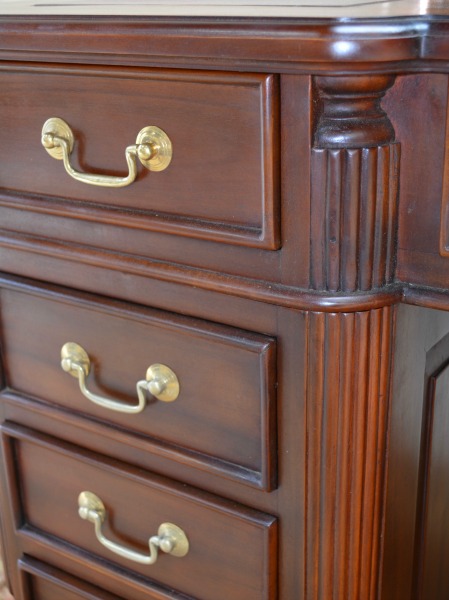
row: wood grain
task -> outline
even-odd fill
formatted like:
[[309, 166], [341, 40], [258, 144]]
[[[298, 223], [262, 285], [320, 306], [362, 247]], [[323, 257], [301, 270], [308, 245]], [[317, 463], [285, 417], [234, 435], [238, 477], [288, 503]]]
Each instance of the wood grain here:
[[431, 376], [428, 382], [427, 395], [424, 406], [422, 450], [421, 461], [422, 471], [421, 502], [416, 538], [416, 553], [414, 591], [413, 600], [423, 600], [430, 598], [437, 600], [445, 600], [449, 587], [449, 547], [447, 533], [449, 526], [449, 490], [447, 484], [447, 466], [449, 458], [449, 446], [447, 432], [449, 425], [449, 368], [446, 366]]
[[[425, 547], [423, 535], [425, 531], [427, 486], [426, 479], [432, 468], [431, 448], [432, 428], [431, 411], [434, 397], [432, 381], [446, 367], [449, 354], [449, 315], [447, 311], [425, 309], [414, 306], [399, 306], [397, 312], [394, 351], [394, 366], [392, 382], [390, 430], [386, 500], [384, 548], [382, 560], [382, 581], [380, 597], [384, 600], [400, 600], [421, 597], [426, 599], [436, 597], [432, 592], [437, 581], [441, 582], [439, 593], [448, 595], [443, 573], [428, 590], [418, 588]], [[444, 428], [445, 419], [432, 421], [435, 428]], [[444, 453], [436, 449], [435, 464], [444, 459]], [[447, 502], [443, 493], [441, 503]], [[445, 531], [443, 521], [440, 530]], [[445, 476], [440, 481], [444, 486]], [[436, 565], [440, 559], [435, 557]]]
[[4, 16], [0, 17], [1, 46], [0, 55], [3, 60], [47, 62], [50, 48], [52, 61], [60, 63], [149, 66], [178, 68], [217, 69], [262, 72], [329, 74], [344, 73], [412, 72], [428, 68], [427, 62], [440, 61], [449, 58], [449, 49], [444, 41], [447, 23], [432, 19], [419, 19], [377, 20], [370, 23], [368, 36], [363, 24], [356, 21], [346, 22], [342, 37], [340, 21], [322, 19], [297, 23], [293, 20], [283, 22], [276, 19], [243, 19], [232, 22], [225, 19], [189, 18], [157, 19], [128, 19], [108, 17], [94, 19], [79, 17], [32, 17], [24, 15], [20, 19]]
[[373, 600], [378, 597], [383, 530], [385, 459], [387, 448], [387, 436], [393, 309], [386, 308], [369, 312], [348, 314], [330, 314], [310, 313], [308, 332], [308, 364], [309, 382], [307, 396], [307, 549], [306, 553], [307, 581], [305, 596], [308, 600]]
[[381, 106], [381, 101], [386, 92], [394, 84], [395, 76], [377, 75], [352, 77], [332, 77], [318, 76], [314, 80], [319, 107], [314, 134], [314, 148], [359, 148], [385, 145], [394, 141], [395, 137], [394, 129], [387, 115]]
[[[399, 78], [393, 88], [388, 92], [383, 104], [391, 119], [395, 128], [397, 137], [401, 142], [401, 161], [397, 269], [396, 277], [400, 281], [427, 287], [446, 289], [449, 273], [449, 266], [447, 258], [440, 255], [440, 230], [446, 226], [442, 218], [441, 208], [444, 203], [443, 186], [444, 161], [446, 141], [446, 129], [443, 125], [446, 118], [448, 86], [447, 75], [439, 74], [423, 74]], [[403, 110], [404, 104], [411, 97], [415, 98], [408, 111]]]
[[100, 589], [90, 585], [44, 563], [27, 557], [19, 562], [19, 567], [22, 578], [22, 591], [23, 597], [27, 600], [61, 600], [62, 597], [66, 600], [124, 600], [114, 594], [110, 594]]
[[[447, 317], [440, 311], [394, 306], [402, 302], [449, 310], [448, 264], [439, 247], [445, 159], [449, 48], [449, 19], [428, 16], [448, 7], [394, 2], [422, 15], [413, 17], [332, 20], [330, 10], [316, 19], [180, 17], [0, 16], [0, 140], [0, 268], [3, 273], [0, 301], [0, 418], [4, 433], [0, 466], [1, 526], [9, 578], [17, 600], [63, 595], [164, 600], [410, 600], [416, 593], [447, 596], [447, 543], [436, 523], [445, 520], [447, 486], [439, 465], [447, 463], [446, 420]], [[78, 139], [74, 162], [82, 169], [121, 173], [129, 127], [142, 115], [175, 124], [174, 142], [182, 151], [165, 176], [140, 175], [128, 198], [92, 190], [83, 192], [59, 179], [59, 166], [39, 145], [40, 127], [48, 112], [64, 105]], [[107, 416], [81, 405], [76, 383], [59, 369], [59, 348], [74, 332], [87, 340], [94, 362], [92, 386], [133, 402], [135, 380], [143, 377], [149, 352], [180, 368], [187, 400], [173, 412], [154, 405], [139, 422]], [[108, 535], [144, 549], [154, 516], [185, 522], [192, 540], [191, 563], [160, 561], [161, 570], [146, 572], [99, 551], [90, 528], [77, 520], [73, 497], [85, 481], [100, 488], [110, 511]], [[371, 8], [391, 15], [392, 3], [374, 3]], [[433, 376], [437, 394], [425, 387]]]
[[[112, 570], [116, 564], [143, 577], [196, 598], [206, 597], [212, 600], [227, 600], [230, 592], [235, 599], [274, 600], [276, 596], [276, 564], [269, 556], [276, 557], [277, 521], [274, 517], [155, 476], [147, 475], [139, 470], [23, 428], [5, 426], [2, 431], [9, 439], [18, 464], [18, 481], [21, 491], [21, 511], [24, 517], [22, 528], [32, 528], [50, 542], [54, 536], [106, 560]], [[148, 548], [148, 537], [156, 533], [161, 522], [174, 522], [186, 532], [190, 543], [190, 551], [182, 560], [162, 555], [152, 568], [134, 563], [113, 554], [98, 543], [91, 524], [80, 520], [76, 512], [78, 494], [84, 490], [94, 491], [104, 502], [109, 516], [104, 528], [106, 536], [143, 553]], [[241, 548], [251, 548], [252, 552], [241, 553]]]
[[394, 278], [397, 222], [398, 177], [400, 145], [394, 144], [375, 148], [355, 149], [312, 149], [311, 249], [311, 288], [333, 292], [344, 292], [380, 288], [393, 282]]
[[393, 282], [396, 259], [396, 242], [400, 145], [394, 142], [395, 130], [381, 105], [382, 98], [394, 82], [394, 77], [379, 76], [375, 77], [315, 77], [315, 126], [311, 168], [311, 233], [310, 284], [312, 288], [332, 292], [352, 292], [380, 288]]
[[[214, 73], [86, 68], [42, 68], [0, 69], [0, 85], [5, 88], [4, 105], [0, 118], [1, 186], [9, 190], [36, 194], [35, 204], [49, 215], [55, 214], [140, 229], [274, 249], [279, 245], [278, 222], [278, 196], [277, 82], [275, 77], [250, 74], [218, 74]], [[164, 172], [149, 172], [138, 163], [138, 177], [134, 183], [125, 188], [107, 190], [75, 181], [67, 175], [61, 162], [51, 158], [41, 145], [41, 128], [49, 117], [63, 118], [74, 131], [75, 145], [70, 161], [77, 170], [118, 176], [126, 174], [125, 148], [135, 143], [138, 132], [144, 127], [155, 124], [166, 132], [173, 144], [173, 160]], [[28, 148], [28, 158], [16, 160], [25, 144]], [[108, 106], [108, 117], [102, 112]]]
[[[148, 439], [173, 459], [178, 453], [180, 460], [266, 490], [276, 487], [276, 345], [273, 338], [196, 320], [191, 320], [155, 311], [149, 312], [132, 306], [98, 302], [95, 298], [67, 295], [62, 289], [55, 293], [38, 287], [26, 288], [1, 289], [3, 358], [8, 388], [32, 398], [37, 397], [98, 421], [116, 425], [131, 434]], [[180, 396], [174, 403], [158, 402], [149, 397], [144, 411], [136, 415], [127, 415], [94, 405], [82, 396], [77, 381], [60, 368], [60, 352], [63, 345], [71, 340], [79, 344], [88, 352], [92, 364], [86, 387], [95, 394], [126, 404], [136, 404], [136, 382], [143, 379], [150, 364], [160, 363], [168, 365], [176, 373], [180, 383]], [[32, 313], [36, 324], [31, 330], [26, 317]]]

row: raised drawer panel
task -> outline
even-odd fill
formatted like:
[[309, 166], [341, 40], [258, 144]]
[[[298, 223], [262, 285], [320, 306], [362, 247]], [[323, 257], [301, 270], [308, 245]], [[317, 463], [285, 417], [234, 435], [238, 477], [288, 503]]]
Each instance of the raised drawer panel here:
[[[32, 210], [137, 228], [273, 249], [279, 247], [277, 106], [278, 96], [276, 78], [265, 75], [187, 72], [157, 70], [74, 67], [60, 68], [36, 67], [2, 68], [0, 79], [2, 90], [2, 111], [0, 117], [0, 187], [27, 195]], [[41, 143], [41, 129], [50, 117], [62, 118], [74, 132], [75, 144], [71, 157], [72, 167], [82, 172], [126, 176], [125, 148], [134, 144], [139, 130], [153, 125], [163, 129], [173, 144], [173, 157], [168, 169], [152, 173], [138, 162], [138, 179], [127, 187], [117, 189], [92, 186], [73, 180], [64, 170], [62, 162], [49, 156]], [[14, 206], [14, 197], [8, 203]]]
[[[274, 600], [276, 596], [277, 521], [275, 517], [159, 477], [149, 475], [145, 472], [21, 427], [5, 425], [2, 430], [7, 453], [17, 466], [12, 484], [20, 490], [20, 532], [34, 531], [44, 540], [59, 539], [108, 562], [112, 568], [116, 565], [156, 583], [201, 600]], [[148, 539], [156, 534], [161, 523], [172, 522], [184, 531], [189, 541], [188, 554], [182, 557], [173, 557], [160, 551], [156, 562], [152, 565], [142, 565], [117, 555], [101, 545], [95, 536], [93, 524], [80, 518], [77, 513], [79, 494], [84, 491], [93, 492], [104, 502], [107, 515], [103, 528], [104, 535], [113, 541], [142, 554], [148, 554]]]
[[444, 368], [431, 376], [428, 387], [425, 409], [424, 439], [422, 445], [421, 457], [422, 483], [421, 496], [418, 501], [421, 510], [418, 519], [418, 535], [421, 543], [418, 547], [416, 558], [415, 587], [417, 591], [416, 598], [420, 600], [446, 600], [449, 589], [449, 481], [448, 476], [449, 454], [449, 367], [447, 363]]
[[[272, 489], [276, 483], [276, 415], [275, 411], [276, 359], [276, 344], [273, 338], [245, 331], [162, 312], [53, 289], [10, 284], [0, 290], [4, 366], [7, 387], [15, 392], [52, 403], [79, 414], [119, 426], [136, 435], [145, 436], [159, 452], [169, 457], [257, 487]], [[179, 397], [173, 402], [158, 401], [146, 391], [146, 407], [138, 414], [125, 414], [94, 404], [82, 395], [77, 379], [61, 369], [61, 348], [68, 342], [77, 342], [89, 355], [91, 367], [86, 383], [89, 391], [125, 406], [137, 405], [136, 381], [144, 380], [148, 366], [161, 363], [168, 366], [179, 377]]]
[[27, 557], [23, 560], [19, 561], [19, 568], [25, 600], [124, 600], [123, 598], [109, 593], [99, 589], [41, 562]]

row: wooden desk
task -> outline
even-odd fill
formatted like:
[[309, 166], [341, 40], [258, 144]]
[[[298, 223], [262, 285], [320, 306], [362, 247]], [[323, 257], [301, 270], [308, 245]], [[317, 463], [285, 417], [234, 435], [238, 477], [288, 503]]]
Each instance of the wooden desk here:
[[[449, 10], [446, 2], [334, 2], [306, 7], [297, 2], [152, 3], [31, 3], [20, 0], [2, 3], [0, 21], [0, 217], [1, 419], [2, 423], [1, 520], [6, 569], [16, 600], [142, 599], [169, 600], [446, 600], [449, 595], [449, 193], [449, 155], [446, 151], [449, 54]], [[101, 498], [106, 511], [82, 508], [78, 515], [78, 496], [87, 490]], [[103, 184], [133, 183], [119, 188], [85, 184], [86, 172]], [[135, 137], [152, 125], [169, 137]], [[167, 168], [153, 171], [144, 167], [149, 156]], [[186, 534], [172, 539], [173, 529], [158, 528], [169, 521]], [[54, 116], [66, 122], [59, 128], [43, 125]], [[66, 168], [53, 156], [67, 147]], [[77, 342], [88, 355], [69, 353]]]

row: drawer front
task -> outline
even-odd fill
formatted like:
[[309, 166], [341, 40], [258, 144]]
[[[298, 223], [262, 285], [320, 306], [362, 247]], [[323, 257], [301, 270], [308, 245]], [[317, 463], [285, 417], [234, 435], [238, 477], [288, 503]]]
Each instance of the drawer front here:
[[[61, 540], [92, 556], [94, 560], [107, 560], [112, 570], [117, 567], [148, 579], [148, 584], [161, 585], [200, 600], [274, 600], [276, 592], [277, 523], [274, 517], [159, 477], [148, 475], [143, 471], [21, 427], [5, 425], [2, 429], [8, 464], [17, 464], [11, 485], [20, 490], [20, 518], [19, 534], [26, 536], [31, 533], [50, 544], [54, 540]], [[109, 540], [144, 556], [149, 555], [149, 538], [156, 535], [162, 522], [174, 524], [184, 532], [188, 541], [188, 552], [182, 556], [173, 556], [160, 551], [154, 564], [147, 565], [119, 556], [101, 544], [95, 535], [93, 523], [78, 517], [78, 497], [82, 491], [92, 492], [103, 501], [106, 513], [100, 532]]]
[[[276, 344], [273, 338], [163, 312], [109, 302], [80, 294], [69, 294], [58, 289], [45, 289], [7, 282], [0, 290], [4, 365], [7, 388], [21, 394], [52, 403], [79, 414], [121, 427], [125, 431], [147, 439], [154, 451], [196, 467], [264, 489], [272, 489], [276, 483], [276, 457], [275, 370]], [[78, 380], [61, 368], [61, 348], [68, 342], [76, 342], [86, 350], [90, 360], [90, 370], [85, 386], [91, 392], [126, 409], [138, 405], [136, 382], [144, 380], [148, 367], [162, 363], [176, 374], [179, 384], [179, 396], [173, 401], [159, 400], [149, 392], [140, 392], [146, 404], [141, 412], [130, 414], [97, 405], [82, 395]]]
[[94, 586], [88, 584], [61, 571], [34, 559], [28, 557], [19, 561], [19, 569], [21, 576], [21, 583], [23, 590], [24, 600], [124, 600], [123, 598], [109, 593]]
[[[273, 249], [279, 247], [278, 218], [277, 82], [274, 77], [265, 75], [188, 72], [137, 69], [65, 68], [37, 67], [20, 69], [3, 67], [0, 76], [2, 90], [2, 109], [0, 117], [0, 187], [20, 193], [19, 202], [27, 195], [32, 209], [137, 228]], [[53, 159], [41, 144], [41, 131], [45, 122], [52, 117], [62, 118], [73, 131], [75, 142], [70, 159], [73, 167], [81, 172], [125, 177], [128, 171], [124, 150], [135, 143], [139, 130], [154, 125], [164, 131], [171, 139], [173, 155], [169, 166], [161, 172], [149, 171], [137, 160], [137, 179], [129, 186], [117, 189], [93, 186], [74, 180], [65, 172], [62, 161]], [[1, 202], [8, 202], [7, 191]]]

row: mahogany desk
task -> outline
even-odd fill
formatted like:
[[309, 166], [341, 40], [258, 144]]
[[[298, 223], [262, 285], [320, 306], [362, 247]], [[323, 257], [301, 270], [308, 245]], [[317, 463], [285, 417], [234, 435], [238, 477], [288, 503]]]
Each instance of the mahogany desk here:
[[16, 600], [446, 600], [449, 595], [449, 166], [447, 119], [449, 56], [449, 8], [445, 2], [399, 1], [310, 3], [305, 7], [294, 1], [88, 3], [15, 0], [0, 6], [0, 293], [1, 528], [6, 569]]

